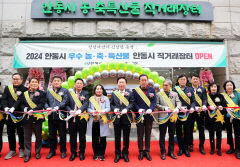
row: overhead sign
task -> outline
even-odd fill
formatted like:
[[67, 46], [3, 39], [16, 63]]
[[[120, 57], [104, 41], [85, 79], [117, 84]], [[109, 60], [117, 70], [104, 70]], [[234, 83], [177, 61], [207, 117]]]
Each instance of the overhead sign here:
[[116, 20], [123, 19], [127, 20], [131, 19], [140, 20], [175, 20], [198, 21], [213, 21], [213, 7], [210, 2], [192, 1], [186, 1], [164, 0], [85, 0], [81, 1], [77, 0], [33, 0], [31, 7], [31, 18], [34, 19], [112, 19]]
[[184, 43], [172, 42], [139, 42], [127, 41], [123, 42], [119, 41], [113, 42], [96, 41], [88, 42], [90, 41], [60, 42], [43, 42], [36, 43], [28, 42], [16, 44], [14, 55], [14, 68], [47, 67], [59, 67], [78, 68], [89, 67], [93, 64], [99, 64], [103, 62], [122, 61], [135, 63], [133, 64], [138, 64], [144, 67], [226, 67], [226, 49], [224, 43], [200, 43], [188, 42]]

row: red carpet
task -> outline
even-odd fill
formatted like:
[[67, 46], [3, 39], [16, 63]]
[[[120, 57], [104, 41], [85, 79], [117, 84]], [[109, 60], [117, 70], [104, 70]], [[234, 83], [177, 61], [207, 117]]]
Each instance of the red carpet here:
[[[208, 140], [206, 140], [205, 147], [206, 155], [201, 155], [198, 151], [198, 141], [194, 141], [194, 151], [189, 159], [184, 155], [180, 157], [176, 160], [174, 160], [167, 156], [166, 160], [160, 160], [160, 151], [158, 141], [151, 141], [151, 153], [153, 160], [148, 162], [145, 158], [143, 161], [139, 161], [137, 157], [138, 157], [138, 153], [137, 144], [135, 141], [130, 143], [130, 156], [129, 154], [130, 162], [126, 163], [121, 159], [119, 163], [116, 164], [113, 162], [114, 158], [114, 142], [108, 142], [107, 145], [106, 156], [106, 160], [102, 162], [101, 160], [95, 161], [92, 160], [92, 156], [93, 156], [91, 143], [87, 143], [86, 155], [86, 159], [84, 161], [80, 161], [78, 156], [72, 163], [68, 160], [70, 155], [69, 148], [69, 144], [67, 145], [68, 149], [68, 155], [66, 159], [61, 159], [60, 156], [59, 150], [57, 151], [57, 155], [50, 160], [47, 160], [46, 157], [49, 150], [48, 148], [43, 148], [41, 154], [42, 152], [42, 159], [38, 160], [35, 159], [34, 153], [32, 154], [32, 158], [28, 163], [24, 163], [22, 159], [17, 156], [9, 160], [4, 160], [4, 156], [8, 153], [8, 143], [4, 143], [3, 149], [1, 154], [0, 163], [0, 167], [11, 167], [15, 166], [20, 167], [24, 166], [25, 167], [31, 166], [38, 167], [64, 167], [85, 166], [90, 167], [95, 166], [93, 167], [99, 166], [104, 167], [104, 166], [108, 167], [113, 166], [121, 166], [128, 167], [126, 166], [137, 167], [141, 166], [148, 167], [152, 167], [156, 166], [167, 167], [223, 167], [238, 166], [240, 165], [240, 161], [235, 158], [234, 154], [228, 155], [225, 153], [228, 147], [224, 138], [222, 146], [222, 150], [223, 156], [219, 157], [217, 154], [211, 155], [209, 153], [210, 149]], [[175, 153], [179, 150], [176, 144]]]

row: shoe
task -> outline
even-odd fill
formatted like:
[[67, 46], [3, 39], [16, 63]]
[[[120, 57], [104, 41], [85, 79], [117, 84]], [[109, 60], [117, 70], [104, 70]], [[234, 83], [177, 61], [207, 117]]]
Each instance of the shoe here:
[[190, 154], [188, 150], [185, 150], [184, 153], [186, 156], [186, 157], [190, 157]]
[[206, 154], [206, 153], [203, 146], [202, 146], [200, 147], [199, 148], [199, 152], [204, 155]]
[[230, 154], [231, 154], [235, 152], [235, 151], [233, 147], [229, 147], [231, 148], [225, 153]]
[[129, 158], [128, 155], [123, 155], [123, 158], [125, 162], [129, 162]]
[[46, 159], [50, 159], [54, 156], [56, 155], [54, 151], [54, 153], [52, 152], [51, 152], [47, 155]]
[[32, 156], [26, 156], [24, 160], [25, 163], [29, 161], [31, 157]]
[[162, 155], [161, 153], [161, 159], [164, 160], [166, 159], [166, 156], [164, 152]]
[[119, 162], [120, 158], [121, 158], [120, 155], [117, 154], [115, 157], [114, 161], [115, 163]]
[[63, 159], [67, 157], [67, 155], [64, 151], [62, 154], [61, 152], [61, 159]]
[[220, 156], [222, 156], [222, 153], [220, 149], [217, 150], [217, 155]]
[[215, 149], [211, 149], [210, 154], [213, 155], [215, 151]]
[[183, 152], [184, 151], [180, 149], [177, 154], [178, 156], [182, 156]]
[[93, 158], [93, 160], [98, 160], [98, 156], [96, 155], [94, 155]]
[[168, 153], [168, 157], [169, 156], [173, 159], [177, 159], [177, 156], [173, 153]]
[[143, 152], [140, 152], [138, 158], [139, 160], [143, 160]]
[[80, 158], [79, 156], [80, 161], [82, 161], [86, 158], [85, 157], [83, 153], [80, 153]]
[[145, 152], [145, 156], [148, 161], [152, 161], [152, 157], [150, 156], [149, 152]]
[[193, 152], [193, 145], [190, 145], [189, 148], [189, 152]]
[[102, 155], [98, 158], [100, 158], [100, 161], [104, 161], [105, 160], [105, 156], [103, 155]]
[[71, 154], [71, 155], [69, 159], [69, 161], [71, 161], [75, 160], [76, 156], [76, 153], [75, 153]]
[[23, 158], [24, 156], [24, 149], [20, 149], [19, 152], [19, 158]]
[[239, 159], [240, 159], [240, 153], [238, 152], [236, 152], [236, 158]]
[[13, 157], [17, 155], [16, 151], [9, 151], [9, 153], [5, 156], [5, 160], [11, 159]]
[[36, 154], [36, 159], [41, 159], [41, 154]]

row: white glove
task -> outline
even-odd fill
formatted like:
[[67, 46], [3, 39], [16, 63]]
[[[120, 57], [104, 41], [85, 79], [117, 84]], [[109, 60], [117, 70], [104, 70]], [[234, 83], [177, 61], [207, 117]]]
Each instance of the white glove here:
[[195, 106], [195, 110], [199, 112], [201, 111], [201, 107], [197, 106]]
[[179, 113], [179, 109], [177, 108], [176, 107], [173, 111], [173, 113]]
[[115, 108], [114, 111], [115, 114], [119, 114], [119, 111], [121, 111], [117, 108]]
[[59, 106], [55, 106], [57, 107], [54, 107], [54, 111], [58, 111], [59, 110]]
[[194, 108], [190, 108], [190, 113], [193, 113], [195, 111]]
[[140, 109], [138, 110], [139, 114], [141, 114], [146, 110], [144, 109]]
[[202, 109], [203, 111], [207, 111], [207, 107], [204, 105], [203, 104]]
[[150, 109], [146, 110], [147, 115], [148, 114], [151, 114], [152, 113], [152, 109]]
[[211, 111], [212, 110], [215, 110], [216, 107], [212, 106], [210, 106]]
[[13, 106], [12, 108], [10, 108], [9, 112], [13, 113], [15, 109]]
[[182, 110], [187, 110], [187, 107], [186, 106], [182, 106], [181, 109]]
[[28, 113], [31, 117], [33, 114], [33, 112], [32, 114], [33, 110], [29, 110]]
[[24, 110], [25, 115], [27, 112], [28, 107], [25, 107]]
[[52, 110], [52, 108], [50, 107], [45, 110]]
[[75, 113], [75, 115], [78, 115], [82, 113], [82, 111], [81, 110], [77, 110]]
[[219, 106], [218, 108], [221, 112], [223, 110], [223, 106]]
[[127, 114], [127, 109], [123, 109], [121, 113], [123, 114]]
[[169, 107], [165, 106], [164, 109], [164, 111], [169, 111]]
[[71, 110], [69, 111], [70, 115], [72, 115], [76, 112], [73, 110]]
[[103, 109], [100, 113], [101, 115], [105, 114], [105, 111]]
[[6, 112], [8, 112], [10, 108], [9, 107], [5, 107], [4, 110]]

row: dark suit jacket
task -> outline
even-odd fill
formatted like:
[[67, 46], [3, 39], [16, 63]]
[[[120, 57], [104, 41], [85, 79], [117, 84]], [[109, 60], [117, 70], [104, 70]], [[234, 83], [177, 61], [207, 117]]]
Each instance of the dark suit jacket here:
[[[134, 103], [134, 107], [136, 112], [138, 112], [139, 109], [146, 109], [144, 110], [151, 109], [153, 111], [154, 111], [156, 104], [156, 95], [155, 91], [153, 87], [148, 87], [147, 90], [147, 96], [149, 99], [151, 103], [150, 107], [147, 106], [147, 105], [138, 94], [135, 89], [133, 89]], [[148, 115], [144, 115], [145, 120], [146, 119], [151, 119], [149, 120], [153, 121], [153, 119], [151, 115], [147, 114]], [[148, 95], [151, 93], [153, 93], [154, 96], [152, 98]], [[136, 117], [140, 116], [139, 115], [139, 113], [136, 113]]]
[[[128, 113], [127, 113], [130, 118], [132, 118], [132, 115], [130, 110], [132, 110], [133, 109], [134, 101], [133, 95], [131, 91], [127, 90], [125, 90], [125, 93], [128, 92], [128, 96], [124, 95], [124, 96], [129, 102], [129, 106], [125, 106], [122, 102], [122, 104], [120, 104], [120, 101], [117, 96], [113, 93], [112, 93], [110, 101], [110, 105], [112, 112], [117, 108], [120, 109], [121, 112], [123, 109], [127, 109]], [[115, 122], [114, 120], [114, 124], [116, 124], [120, 123], [120, 122], [124, 124], [128, 124], [130, 123], [128, 119], [126, 114], [124, 114], [120, 117], [120, 121], [119, 118], [116, 118]]]
[[[81, 101], [82, 105], [80, 109], [82, 112], [86, 111], [88, 107], [89, 103], [89, 96], [88, 92], [82, 90], [80, 94], [80, 97], [85, 97], [84, 98], [84, 100], [81, 100], [81, 98], [79, 100]], [[73, 110], [75, 109], [75, 105], [76, 105], [70, 93], [69, 94], [69, 102], [67, 106], [66, 107], [67, 111]], [[75, 90], [74, 91], [75, 93]]]
[[[196, 89], [197, 96], [198, 95], [202, 100], [202, 105], [208, 106], [207, 105], [207, 96], [206, 89], [200, 86]], [[199, 106], [198, 102], [196, 100], [196, 106]]]
[[[15, 111], [21, 111], [20, 105], [15, 104], [16, 102], [13, 98], [9, 90], [8, 86], [6, 86], [4, 90], [4, 92], [2, 98], [2, 108], [4, 109], [6, 107], [10, 107], [8, 108], [15, 107]], [[27, 88], [22, 85], [20, 85], [20, 86], [16, 88], [16, 93], [17, 91], [21, 92], [21, 96], [25, 91], [29, 90]], [[20, 113], [13, 113], [13, 115], [15, 115], [17, 117], [24, 115]], [[11, 121], [13, 120], [9, 119], [7, 120]], [[19, 107], [16, 107], [17, 106]]]
[[[25, 96], [24, 97], [24, 92], [20, 95], [16, 103], [14, 104], [19, 106], [16, 107], [19, 107], [20, 105], [21, 111], [24, 111], [24, 108], [27, 107], [28, 107], [27, 111], [32, 110], [34, 111], [39, 110], [43, 110], [44, 108], [44, 107], [46, 100], [46, 93], [40, 90], [37, 90], [38, 93], [39, 91], [39, 96], [35, 96], [35, 94], [32, 99], [32, 101], [38, 106], [32, 109], [31, 108], [27, 102]], [[36, 117], [32, 116], [30, 116], [26, 115], [23, 121], [23, 124], [32, 123], [39, 123], [44, 121], [44, 119], [38, 119], [37, 121]], [[30, 92], [28, 91], [29, 96], [30, 96]]]

